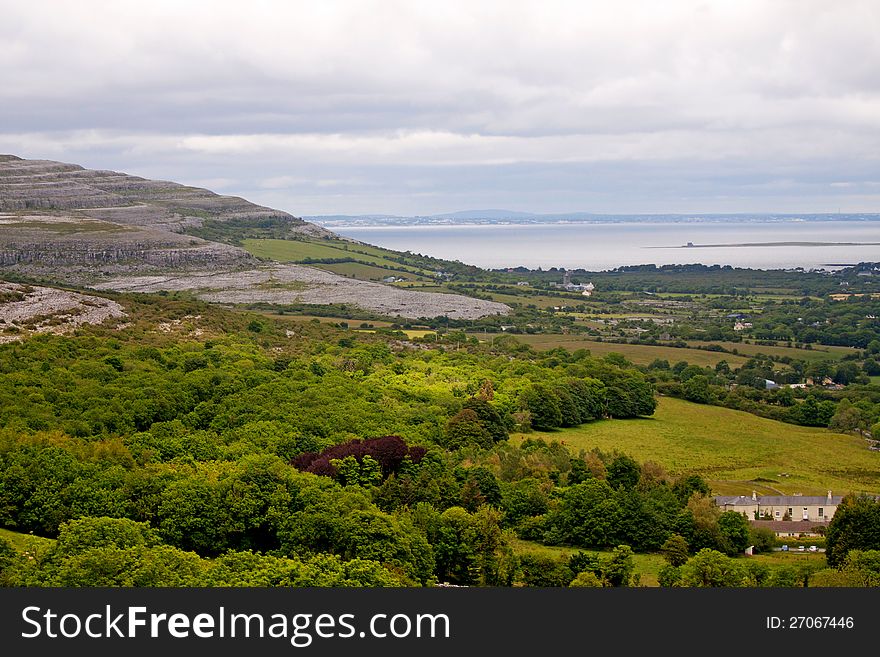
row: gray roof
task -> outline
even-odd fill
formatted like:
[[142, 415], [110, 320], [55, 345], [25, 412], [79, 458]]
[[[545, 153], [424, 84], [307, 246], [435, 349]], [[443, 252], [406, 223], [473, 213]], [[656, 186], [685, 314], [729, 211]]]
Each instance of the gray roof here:
[[822, 505], [826, 504], [839, 505], [844, 496], [831, 496], [830, 499], [826, 496], [758, 496], [758, 502], [763, 506], [801, 506]]
[[754, 505], [758, 503], [750, 497], [752, 496], [715, 496], [715, 502], [717, 506], [736, 506], [741, 505], [745, 506]]
[[839, 505], [844, 496], [831, 496], [830, 501], [827, 496], [813, 496], [791, 495], [789, 496], [757, 496], [756, 500], [749, 496], [716, 496], [715, 501], [718, 506], [751, 506], [757, 504], [761, 506], [788, 506], [793, 507], [800, 506]]

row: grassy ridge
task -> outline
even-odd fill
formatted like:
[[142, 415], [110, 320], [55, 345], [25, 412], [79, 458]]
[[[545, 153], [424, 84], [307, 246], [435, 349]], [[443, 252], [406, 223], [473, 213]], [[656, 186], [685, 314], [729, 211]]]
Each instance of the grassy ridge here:
[[[864, 440], [858, 437], [831, 433], [824, 429], [795, 426], [724, 408], [694, 404], [677, 399], [661, 398], [654, 417], [645, 419], [604, 421], [549, 433], [534, 433], [529, 436], [561, 441], [574, 451], [597, 448], [608, 451], [616, 449], [643, 461], [651, 460], [660, 463], [672, 474], [698, 473], [704, 476], [718, 493], [745, 494], [753, 489], [765, 492], [776, 490], [784, 493], [823, 494], [830, 489], [840, 494], [852, 491], [880, 492], [880, 454], [868, 450]], [[519, 433], [512, 439], [519, 441], [527, 436]]]

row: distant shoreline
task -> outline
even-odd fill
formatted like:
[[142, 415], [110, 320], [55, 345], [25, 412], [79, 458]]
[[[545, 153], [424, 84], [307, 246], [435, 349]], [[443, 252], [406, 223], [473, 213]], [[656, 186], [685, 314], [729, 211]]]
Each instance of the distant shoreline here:
[[880, 242], [808, 242], [784, 241], [782, 242], [731, 243], [713, 244], [691, 244], [675, 246], [646, 246], [641, 248], [652, 249], [683, 249], [706, 248], [729, 248], [752, 247], [818, 247], [841, 246], [880, 246]]

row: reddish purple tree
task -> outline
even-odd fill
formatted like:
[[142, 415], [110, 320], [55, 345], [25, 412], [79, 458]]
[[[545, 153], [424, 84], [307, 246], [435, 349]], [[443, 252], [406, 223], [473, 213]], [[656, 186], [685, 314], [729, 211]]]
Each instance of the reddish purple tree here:
[[292, 459], [291, 464], [299, 470], [319, 475], [331, 477], [336, 476], [336, 470], [331, 463], [331, 460], [352, 456], [360, 463], [365, 456], [369, 455], [379, 463], [384, 477], [397, 472], [407, 456], [414, 463], [418, 463], [426, 453], [426, 448], [417, 446], [410, 447], [400, 436], [384, 436], [362, 440], [357, 439], [327, 448], [321, 452], [305, 452]]

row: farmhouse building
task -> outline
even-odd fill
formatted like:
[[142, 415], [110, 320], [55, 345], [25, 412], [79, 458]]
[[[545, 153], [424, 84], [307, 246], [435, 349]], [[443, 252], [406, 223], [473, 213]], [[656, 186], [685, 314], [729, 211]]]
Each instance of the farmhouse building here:
[[734, 511], [745, 514], [749, 519], [760, 520], [786, 521], [822, 523], [830, 521], [842, 499], [842, 496], [834, 496], [830, 490], [826, 496], [806, 496], [800, 495], [778, 496], [758, 496], [754, 491], [751, 497], [743, 496], [715, 496], [715, 504], [724, 511]]

